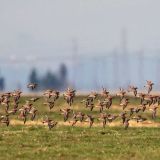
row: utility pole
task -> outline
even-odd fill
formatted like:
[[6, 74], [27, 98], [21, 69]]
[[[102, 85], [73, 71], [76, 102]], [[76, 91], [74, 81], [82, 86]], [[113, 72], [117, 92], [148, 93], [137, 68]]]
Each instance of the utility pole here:
[[[129, 58], [127, 46], [128, 44], [127, 34], [127, 30], [124, 28], [123, 27], [121, 34], [122, 32], [121, 46], [122, 44], [121, 48], [122, 46], [122, 57], [124, 58], [122, 64], [123, 62], [122, 67], [122, 71], [123, 69], [122, 76], [123, 76], [121, 80], [124, 81], [125, 84], [123, 85], [126, 85], [126, 83], [130, 83], [130, 71]], [[124, 79], [124, 75], [125, 75], [125, 77], [128, 77]]]
[[113, 61], [112, 66], [113, 64], [112, 68], [113, 66], [113, 85], [112, 83], [113, 87], [113, 90], [116, 90], [119, 84], [119, 58], [117, 54], [117, 50], [115, 49], [113, 52], [113, 59], [112, 57]]
[[75, 89], [76, 87], [76, 82], [77, 78], [76, 80], [77, 76], [76, 78], [77, 75], [76, 73], [77, 67], [77, 61], [78, 47], [78, 43], [76, 38], [75, 37], [72, 41], [72, 84]]
[[160, 77], [159, 73], [160, 65], [159, 61], [160, 59], [158, 55], [155, 63], [156, 63], [156, 73], [155, 77], [157, 86], [154, 86], [159, 89]]
[[97, 91], [98, 87], [98, 83], [97, 79], [98, 79], [99, 65], [99, 58], [97, 61], [97, 58], [94, 58], [93, 61], [93, 71], [92, 69], [93, 73], [93, 77], [92, 82], [93, 80], [94, 86], [93, 86]]
[[138, 74], [139, 80], [138, 78], [139, 82], [139, 86], [143, 87], [144, 79], [144, 52], [145, 51], [141, 50], [138, 55], [139, 62], [138, 67]]

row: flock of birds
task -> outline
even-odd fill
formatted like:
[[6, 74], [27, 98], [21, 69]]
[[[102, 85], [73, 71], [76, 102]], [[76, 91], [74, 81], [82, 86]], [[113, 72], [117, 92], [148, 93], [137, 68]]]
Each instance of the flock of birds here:
[[[115, 119], [120, 118], [125, 129], [128, 128], [131, 120], [135, 120], [137, 123], [142, 122], [147, 120], [147, 118], [143, 117], [141, 113], [145, 112], [146, 110], [150, 110], [152, 119], [156, 119], [157, 110], [160, 103], [160, 96], [150, 94], [152, 90], [154, 83], [151, 81], [147, 81], [145, 87], [147, 91], [146, 93], [138, 93], [138, 88], [134, 86], [129, 86], [127, 90], [120, 88], [118, 93], [115, 95], [119, 97], [120, 102], [119, 104], [123, 111], [119, 114], [112, 114], [108, 112], [112, 106], [112, 101], [114, 97], [110, 95], [109, 91], [103, 87], [102, 93], [91, 92], [85, 99], [81, 101], [88, 110], [90, 110], [90, 114], [86, 114], [81, 111], [77, 112], [72, 109], [72, 105], [76, 96], [76, 90], [69, 88], [65, 91], [63, 95], [64, 99], [68, 105], [68, 107], [59, 110], [60, 114], [63, 116], [64, 122], [69, 121], [71, 126], [75, 126], [77, 122], [88, 122], [90, 128], [96, 120], [97, 120], [102, 122], [102, 126], [105, 127], [107, 123], [112, 123]], [[0, 122], [9, 126], [10, 122], [10, 115], [14, 115], [18, 114], [19, 119], [21, 119], [25, 124], [28, 119], [34, 121], [36, 116], [37, 116], [38, 110], [33, 104], [40, 99], [39, 97], [31, 98], [24, 103], [26, 104], [20, 106], [19, 104], [22, 93], [20, 90], [16, 90], [12, 92], [2, 93], [0, 96], [0, 106], [4, 106], [5, 114], [0, 117]], [[48, 106], [51, 111], [55, 105], [55, 102], [60, 98], [60, 92], [55, 90], [49, 89], [44, 92], [43, 95], [45, 100], [43, 104]], [[139, 97], [141, 103], [136, 107], [128, 108], [129, 100], [126, 92], [132, 92], [134, 97]], [[50, 129], [56, 126], [58, 122], [51, 119], [45, 115], [43, 118], [42, 123], [47, 124]], [[35, 83], [31, 83], [26, 86], [32, 90], [34, 90], [38, 85]], [[99, 113], [98, 117], [94, 116], [92, 112], [94, 108], [99, 108]], [[11, 109], [10, 105], [13, 105], [12, 109]]]

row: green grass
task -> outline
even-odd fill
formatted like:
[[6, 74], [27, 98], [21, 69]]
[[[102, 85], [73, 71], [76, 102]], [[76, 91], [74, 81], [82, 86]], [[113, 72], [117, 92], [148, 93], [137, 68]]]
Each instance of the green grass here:
[[0, 128], [0, 154], [1, 152], [0, 159], [33, 159], [37, 160], [44, 159], [59, 159], [63, 160], [67, 159], [71, 160], [82, 159], [93, 159], [98, 160], [105, 159], [112, 160], [110, 159], [120, 160], [118, 159], [128, 160], [132, 159], [151, 160], [149, 159], [159, 160], [160, 154], [160, 138], [159, 134], [160, 130], [159, 128], [131, 128], [126, 131], [122, 128], [106, 128], [104, 129], [97, 127], [89, 129], [90, 128], [75, 127], [63, 126], [55, 128], [50, 131], [47, 128], [39, 126], [40, 127], [34, 126], [29, 127], [19, 126], [9, 126], [8, 128], [6, 127]]
[[[160, 128], [144, 128], [146, 127], [138, 128], [130, 128], [126, 131], [122, 126], [116, 127], [107, 127], [103, 129], [102, 127], [94, 127], [90, 128], [86, 127], [76, 127], [58, 125], [54, 128], [52, 130], [48, 130], [47, 126], [10, 125], [9, 128], [2, 124], [0, 124], [0, 159], [4, 160], [15, 159], [21, 159], [25, 160], [29, 159], [40, 160], [48, 159], [69, 160], [102, 160], [100, 159], [109, 160], [152, 160], [150, 159], [159, 160], [160, 158]], [[51, 111], [45, 106], [41, 104], [45, 101], [41, 97], [41, 99], [33, 105], [37, 108], [39, 112], [36, 120], [39, 120], [42, 116], [46, 114], [53, 119], [59, 121], [63, 121], [63, 117], [58, 113], [59, 109], [64, 107], [68, 107], [65, 102], [61, 97], [56, 103], [55, 108]], [[79, 102], [85, 97], [80, 96], [76, 98], [72, 107], [76, 111], [82, 111], [85, 113], [92, 113]], [[118, 114], [123, 110], [116, 109], [112, 109], [106, 112]], [[131, 99], [132, 106], [135, 106], [139, 104], [139, 99]], [[99, 112], [97, 108], [92, 111], [93, 116], [98, 116]], [[21, 101], [21, 105], [24, 104], [25, 99], [29, 99], [29, 97], [22, 97]], [[118, 105], [119, 99], [116, 97], [113, 102], [114, 105]], [[150, 119], [150, 112], [148, 111], [143, 115]], [[17, 119], [17, 115], [15, 116], [11, 116], [11, 119]], [[155, 122], [160, 122], [159, 116]], [[3, 114], [3, 105], [1, 109], [1, 114]], [[158, 111], [158, 117], [160, 114]]]

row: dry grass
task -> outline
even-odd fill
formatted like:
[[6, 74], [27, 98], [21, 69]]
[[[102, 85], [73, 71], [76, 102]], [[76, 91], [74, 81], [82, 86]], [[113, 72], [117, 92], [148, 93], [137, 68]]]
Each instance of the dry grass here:
[[[14, 125], [14, 126], [16, 125], [31, 126], [44, 126], [44, 123], [43, 125], [42, 121], [39, 120], [35, 121], [30, 121], [30, 120], [26, 122], [26, 124], [24, 125], [23, 121], [19, 120], [16, 120], [14, 119], [10, 121], [10, 125]], [[139, 123], [138, 123], [134, 121], [130, 121], [130, 127], [160, 127], [160, 123], [158, 122], [153, 122], [148, 120], [148, 121], [143, 122]], [[120, 126], [123, 127], [122, 123], [119, 121], [115, 121], [117, 122], [112, 122], [107, 124], [106, 127], [108, 126], [109, 127], [116, 127]], [[58, 125], [63, 126], [71, 126], [72, 121], [65, 122], [61, 121], [58, 121]], [[77, 122], [75, 128], [76, 126], [81, 127], [87, 127], [89, 126], [87, 122]], [[93, 127], [100, 127], [103, 125], [100, 123], [95, 123], [94, 122]]]

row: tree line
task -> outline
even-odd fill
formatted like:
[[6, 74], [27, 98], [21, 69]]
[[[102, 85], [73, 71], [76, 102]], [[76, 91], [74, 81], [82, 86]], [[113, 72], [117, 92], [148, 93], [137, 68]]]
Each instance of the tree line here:
[[35, 68], [32, 69], [29, 75], [29, 83], [33, 83], [33, 82], [38, 84], [39, 87], [37, 87], [36, 91], [38, 91], [46, 89], [53, 89], [62, 90], [66, 88], [68, 84], [67, 78], [67, 74], [68, 74], [67, 68], [65, 64], [61, 64], [59, 68], [57, 73], [53, 73], [52, 71], [48, 70], [43, 76], [39, 76], [38, 74], [38, 70]]

